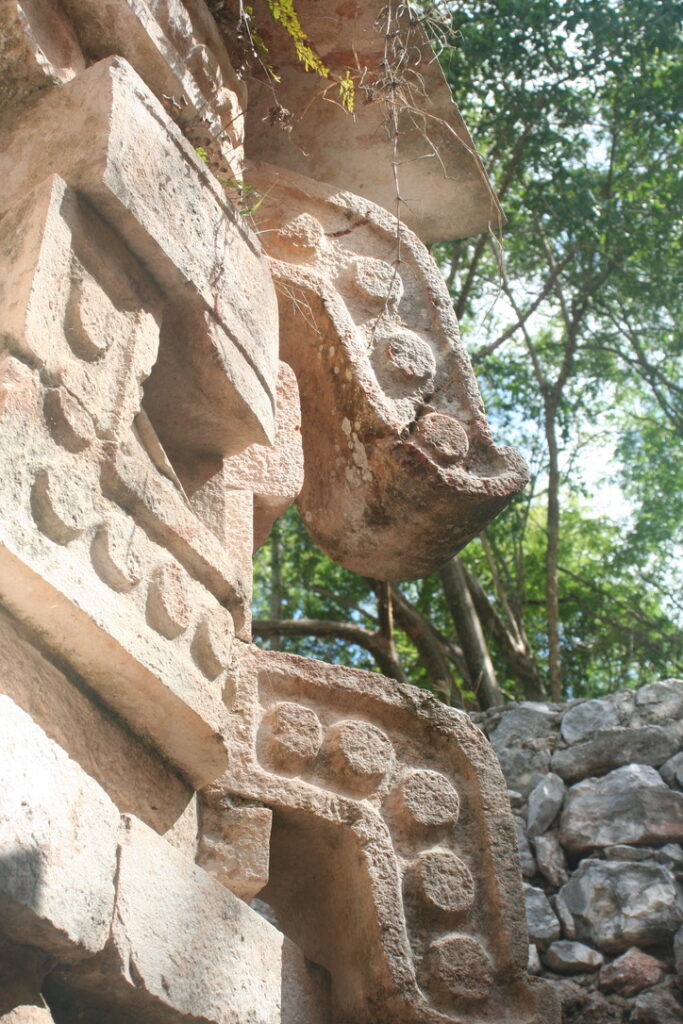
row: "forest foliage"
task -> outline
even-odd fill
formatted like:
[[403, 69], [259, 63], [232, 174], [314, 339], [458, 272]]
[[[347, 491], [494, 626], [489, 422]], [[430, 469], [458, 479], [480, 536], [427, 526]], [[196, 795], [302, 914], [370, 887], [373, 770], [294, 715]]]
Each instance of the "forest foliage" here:
[[683, 205], [681, 3], [668, 0], [463, 0], [449, 5], [442, 64], [507, 217], [505, 232], [432, 247], [447, 281], [497, 440], [521, 448], [531, 467], [532, 483], [499, 518], [440, 573], [415, 583], [386, 586], [338, 568], [313, 547], [294, 509], [281, 519], [255, 560], [255, 633], [268, 643], [335, 662], [373, 668], [429, 688], [451, 703], [485, 706], [505, 699], [591, 695], [683, 672], [683, 344], [681, 294]]

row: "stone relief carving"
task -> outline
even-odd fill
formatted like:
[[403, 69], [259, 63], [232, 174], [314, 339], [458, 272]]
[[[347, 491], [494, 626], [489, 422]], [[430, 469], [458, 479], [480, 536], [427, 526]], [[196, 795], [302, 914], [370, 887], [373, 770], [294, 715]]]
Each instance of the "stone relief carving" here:
[[[482, 736], [460, 715], [380, 677], [259, 650], [250, 643], [251, 553], [296, 495], [311, 533], [342, 563], [387, 579], [421, 575], [464, 543], [525, 483], [524, 463], [511, 450], [495, 447], [439, 274], [418, 239], [372, 202], [265, 163], [249, 172], [265, 196], [253, 231], [193, 148], [206, 131], [212, 166], [241, 174], [245, 92], [202, 0], [65, 0], [61, 6], [19, 0], [0, 7], [0, 23], [10, 39], [2, 68], [14, 105], [2, 122], [0, 221], [0, 454], [4, 511], [0, 532], [1, 655], [7, 670], [0, 706], [0, 1013], [20, 1011], [25, 988], [54, 1022], [192, 1021], [277, 1024], [508, 1020], [512, 1024], [553, 1024], [551, 996], [525, 980], [526, 946], [512, 826], [499, 770]], [[38, 958], [23, 989], [3, 982], [20, 946]], [[278, 920], [275, 929], [245, 904], [259, 894]], [[62, 704], [98, 738], [89, 747]], [[53, 779], [47, 797], [33, 782], [43, 769]], [[87, 908], [98, 907], [95, 931]]]
[[266, 198], [256, 213], [261, 239], [269, 254], [280, 301], [281, 353], [297, 373], [302, 403], [304, 456], [307, 469], [298, 505], [314, 541], [344, 567], [378, 578], [398, 580], [428, 575], [474, 537], [527, 481], [526, 465], [515, 450], [495, 446], [445, 285], [430, 256], [415, 235], [374, 204], [277, 168], [258, 164], [248, 176]]

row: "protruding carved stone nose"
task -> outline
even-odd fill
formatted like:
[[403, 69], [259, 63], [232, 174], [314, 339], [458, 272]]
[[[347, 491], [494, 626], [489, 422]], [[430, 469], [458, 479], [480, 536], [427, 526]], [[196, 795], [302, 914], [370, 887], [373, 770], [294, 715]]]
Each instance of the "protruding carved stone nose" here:
[[[279, 293], [281, 357], [295, 369], [301, 397], [305, 482], [297, 503], [314, 542], [333, 559], [352, 571], [382, 579], [399, 580], [427, 576], [477, 535], [527, 481], [526, 465], [514, 450], [494, 446], [469, 359], [461, 343], [450, 297], [436, 265], [419, 239], [382, 208], [280, 168], [260, 164], [250, 172], [253, 183], [266, 198], [256, 214]], [[318, 238], [318, 247], [306, 261], [292, 245], [293, 225], [305, 241]]]

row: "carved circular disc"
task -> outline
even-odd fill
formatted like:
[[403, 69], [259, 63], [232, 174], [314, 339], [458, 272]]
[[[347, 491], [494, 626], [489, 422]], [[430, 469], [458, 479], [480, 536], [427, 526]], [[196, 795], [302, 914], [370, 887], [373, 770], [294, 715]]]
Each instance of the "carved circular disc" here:
[[77, 486], [78, 481], [63, 472], [59, 473], [43, 470], [36, 475], [31, 495], [31, 505], [34, 518], [40, 530], [53, 541], [64, 545], [78, 537], [83, 531], [87, 523], [92, 508], [85, 484]]
[[234, 626], [232, 617], [229, 611], [220, 605], [202, 617], [197, 627], [192, 646], [192, 653], [201, 670], [208, 679], [213, 680], [228, 666], [230, 660], [234, 638]]
[[331, 726], [326, 736], [326, 752], [333, 771], [342, 778], [347, 785], [357, 790], [367, 793], [377, 788], [393, 760], [394, 753], [392, 744], [386, 735], [379, 729], [370, 723], [354, 720], [344, 720]]
[[456, 824], [459, 814], [459, 799], [458, 794], [450, 782], [440, 773], [422, 769], [411, 772], [401, 782], [398, 791], [398, 803], [403, 813], [410, 822], [424, 827], [435, 827]]
[[294, 771], [299, 770], [314, 760], [319, 752], [323, 738], [323, 731], [319, 718], [312, 709], [291, 702], [282, 702], [273, 706], [267, 714], [267, 718], [270, 753], [280, 765]]
[[167, 563], [160, 567], [150, 585], [147, 603], [147, 614], [150, 625], [159, 633], [169, 639], [174, 639], [187, 629], [190, 621], [190, 600], [183, 574], [179, 566], [174, 563]]
[[419, 419], [413, 436], [418, 445], [432, 455], [436, 461], [442, 464], [449, 465], [463, 461], [469, 449], [469, 442], [466, 431], [456, 418], [436, 412], [431, 412]]
[[377, 340], [371, 356], [373, 366], [379, 383], [389, 396], [396, 399], [413, 395], [424, 390], [425, 386], [433, 380], [436, 368], [435, 357], [429, 344], [416, 333], [398, 326], [388, 335]]
[[471, 873], [462, 860], [449, 850], [430, 850], [420, 855], [410, 868], [416, 890], [427, 905], [435, 909], [449, 913], [460, 913], [469, 910], [473, 904], [475, 888]]

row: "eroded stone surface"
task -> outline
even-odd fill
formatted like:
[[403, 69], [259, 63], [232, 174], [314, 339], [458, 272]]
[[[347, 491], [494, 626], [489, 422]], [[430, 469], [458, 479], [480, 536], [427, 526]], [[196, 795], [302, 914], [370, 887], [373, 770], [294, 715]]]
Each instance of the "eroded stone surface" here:
[[[247, 124], [247, 155], [270, 162], [355, 193], [396, 212], [396, 193], [391, 174], [386, 174], [394, 158], [386, 120], [391, 117], [391, 58], [387, 61], [386, 38], [388, 10], [377, 0], [364, 4], [353, 3], [336, 8], [334, 17], [311, 0], [301, 0], [296, 12], [321, 57], [342, 78], [347, 69], [364, 68], [364, 103], [358, 94], [353, 118], [336, 103], [320, 102], [319, 82], [294, 59], [290, 36], [270, 18], [264, 2], [254, 4], [256, 23], [274, 64], [286, 70], [274, 104], [272, 89], [260, 75], [251, 84]], [[402, 219], [426, 241], [456, 237], [488, 230], [499, 223], [500, 213], [468, 133], [421, 28], [411, 27], [407, 14], [398, 18], [392, 9], [390, 32], [402, 35], [412, 66], [406, 77], [407, 106], [398, 103], [398, 153]], [[281, 131], [277, 103], [289, 116], [288, 131]]]
[[[426, 1022], [457, 1013], [460, 1003], [481, 1006], [481, 1014], [500, 1013], [503, 997], [513, 1020], [534, 1020], [536, 996], [520, 988], [502, 997], [503, 977], [521, 978], [528, 958], [525, 930], [509, 923], [518, 913], [519, 885], [511, 860], [499, 856], [498, 834], [512, 842], [512, 824], [500, 780], [482, 736], [462, 715], [373, 674], [328, 666], [311, 660], [238, 646], [238, 668], [232, 701], [231, 769], [209, 792], [211, 801], [236, 797], [273, 808], [269, 882], [262, 894], [283, 928], [310, 959], [325, 966], [332, 975], [333, 998], [341, 1019], [390, 1023], [408, 1014]], [[420, 744], [438, 725], [443, 753], [424, 762]], [[419, 992], [424, 986], [437, 1007], [432, 1011]], [[484, 862], [495, 863], [495, 875], [484, 869]], [[357, 893], [351, 906], [346, 894]]]
[[[284, 1021], [283, 1004], [287, 998], [311, 1009], [317, 1001], [302, 958], [289, 941], [219, 883], [134, 818], [126, 818], [120, 837], [116, 903], [111, 934], [104, 951], [75, 968], [56, 973], [45, 988], [48, 1000], [65, 1013], [69, 1006], [91, 1006], [91, 1021], [97, 1014], [157, 1015], [156, 1019], [170, 1022], [196, 1018], [222, 1024], [240, 1024], [244, 1021], [267, 1024]], [[302, 1024], [317, 1024], [316, 1014], [301, 1013]], [[283, 970], [290, 957], [293, 969]]]
[[606, 952], [620, 952], [634, 945], [649, 945], [668, 940], [674, 934], [683, 918], [683, 902], [680, 889], [670, 871], [660, 865], [649, 863], [624, 863], [586, 859], [560, 892], [575, 920], [578, 938], [590, 941]]
[[632, 764], [618, 769], [599, 779], [586, 780], [572, 787], [568, 793], [560, 824], [560, 833], [563, 844], [570, 850], [577, 851], [623, 843], [642, 844], [683, 840], [683, 794], [672, 792], [655, 769], [645, 765]]
[[[255, 213], [280, 295], [281, 352], [296, 374], [301, 397], [303, 450], [307, 469], [298, 505], [314, 541], [343, 566], [381, 579], [406, 579], [428, 574], [471, 539], [526, 481], [526, 468], [515, 451], [494, 446], [478, 391], [442, 279], [422, 245], [408, 230], [400, 227], [401, 263], [395, 261], [397, 230], [391, 217], [373, 204], [269, 165], [258, 165], [250, 177], [269, 198]], [[380, 294], [384, 277], [388, 289], [384, 302]], [[377, 263], [384, 263], [384, 275], [376, 272]], [[372, 267], [358, 273], [368, 259]], [[400, 277], [400, 288], [390, 283]]]
[[0, 696], [0, 903], [1, 907], [0, 932], [7, 938], [68, 959], [88, 957], [103, 947], [108, 935], [113, 908], [119, 812], [99, 786], [32, 722], [31, 718], [6, 696]]
[[634, 947], [602, 968], [599, 981], [600, 987], [605, 991], [613, 991], [627, 997], [634, 996], [643, 989], [655, 985], [662, 980], [664, 973], [662, 962]]

